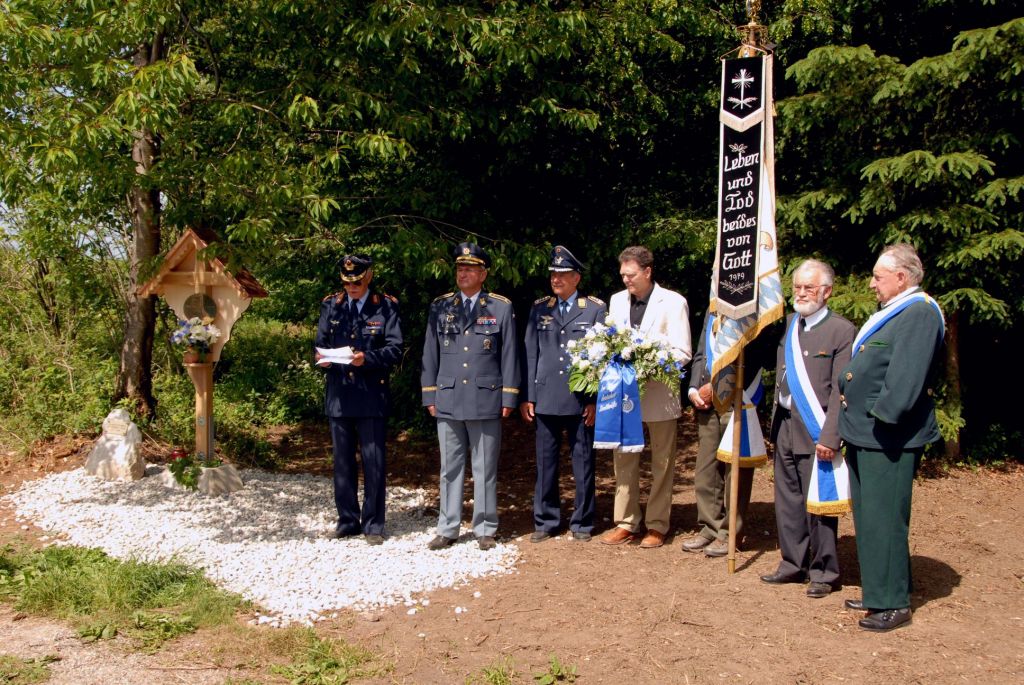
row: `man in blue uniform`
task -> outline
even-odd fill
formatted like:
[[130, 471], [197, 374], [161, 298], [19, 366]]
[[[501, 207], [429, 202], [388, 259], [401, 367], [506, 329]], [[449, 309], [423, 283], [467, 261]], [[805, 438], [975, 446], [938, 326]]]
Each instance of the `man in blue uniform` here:
[[441, 465], [439, 518], [436, 537], [427, 546], [433, 550], [445, 549], [457, 540], [461, 523], [464, 472], [467, 454], [471, 455], [474, 490], [473, 530], [481, 550], [494, 548], [498, 522], [496, 480], [501, 437], [501, 419], [508, 416], [519, 404], [517, 346], [513, 308], [508, 298], [482, 290], [491, 263], [488, 254], [475, 243], [461, 243], [455, 250], [457, 291], [435, 298], [429, 309], [422, 360], [422, 403], [437, 420]]
[[944, 321], [938, 304], [919, 288], [925, 272], [915, 249], [907, 243], [885, 247], [874, 267], [870, 285], [882, 307], [862, 327], [853, 341], [851, 361], [840, 374], [841, 409], [838, 430], [846, 445], [857, 546], [862, 585], [862, 600], [846, 600], [845, 607], [869, 612], [858, 624], [864, 631], [883, 632], [911, 623], [910, 593], [912, 585], [908, 539], [914, 474], [926, 444], [940, 439], [932, 398], [933, 362], [940, 352], [944, 335]]
[[562, 431], [567, 433], [575, 484], [575, 504], [569, 527], [574, 540], [587, 541], [591, 539], [595, 513], [594, 426], [596, 410], [595, 397], [571, 392], [568, 386], [568, 356], [565, 344], [570, 340], [580, 340], [589, 328], [605, 319], [607, 312], [606, 304], [597, 298], [580, 296], [577, 290], [583, 266], [566, 247], [554, 246], [549, 267], [552, 296], [542, 297], [533, 303], [525, 333], [526, 380], [525, 385], [526, 400], [520, 407], [521, 416], [528, 422], [536, 421], [536, 443], [537, 477], [534, 500], [534, 531], [530, 542], [542, 542], [558, 532], [560, 524], [559, 461]]
[[[389, 410], [389, 373], [401, 358], [403, 342], [397, 300], [390, 296], [375, 292], [369, 288], [373, 276], [372, 259], [362, 255], [347, 255], [341, 260], [340, 275], [345, 290], [329, 296], [322, 301], [316, 341], [316, 347], [326, 349], [351, 348], [351, 362], [333, 363], [321, 360], [322, 355], [317, 351], [318, 365], [327, 368], [325, 410], [332, 434], [334, 492], [339, 521], [331, 537], [347, 537], [363, 533], [368, 544], [377, 545], [383, 543], [385, 521], [386, 427]], [[357, 437], [362, 457], [364, 485], [364, 502], [360, 513], [357, 491], [358, 476], [355, 454]]]

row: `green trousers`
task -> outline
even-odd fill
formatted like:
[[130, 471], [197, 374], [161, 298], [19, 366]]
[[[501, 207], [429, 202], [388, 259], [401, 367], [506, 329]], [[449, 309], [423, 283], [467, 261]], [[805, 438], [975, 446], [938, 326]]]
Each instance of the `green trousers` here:
[[847, 445], [846, 455], [851, 475], [850, 483], [864, 606], [879, 610], [909, 608], [912, 588], [909, 547], [909, 530], [913, 481], [922, 450], [876, 450]]

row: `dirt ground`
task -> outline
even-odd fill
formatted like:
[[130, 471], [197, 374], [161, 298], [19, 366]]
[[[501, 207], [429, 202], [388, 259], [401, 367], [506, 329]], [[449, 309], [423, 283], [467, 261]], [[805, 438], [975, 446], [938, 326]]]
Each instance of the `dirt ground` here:
[[[523, 554], [515, 574], [478, 580], [466, 587], [432, 592], [430, 605], [410, 616], [402, 605], [365, 616], [343, 611], [338, 619], [316, 625], [320, 634], [363, 644], [395, 665], [381, 683], [462, 683], [508, 657], [524, 684], [546, 669], [550, 655], [576, 667], [582, 683], [883, 683], [1024, 682], [1024, 537], [1022, 533], [1024, 469], [960, 471], [920, 478], [914, 492], [911, 545], [915, 589], [913, 625], [887, 634], [865, 633], [856, 626], [861, 614], [843, 609], [842, 600], [861, 596], [852, 518], [841, 519], [839, 545], [844, 587], [825, 599], [808, 599], [801, 585], [769, 586], [757, 578], [774, 570], [778, 561], [770, 469], [758, 471], [736, 574], [728, 574], [726, 560], [685, 553], [678, 543], [695, 529], [696, 515], [692, 484], [695, 444], [692, 416], [681, 420], [672, 522], [673, 536], [665, 547], [652, 550], [574, 542], [563, 536], [537, 545], [529, 542], [534, 467], [532, 430], [517, 419], [507, 420], [499, 475], [500, 537], [517, 539]], [[85, 645], [62, 623], [17, 614], [0, 604], [0, 652], [33, 658], [55, 653], [63, 658], [51, 665], [54, 683], [222, 683], [228, 679], [281, 683], [240, 647], [232, 649], [234, 628], [183, 638], [151, 656], [132, 653], [117, 642]], [[80, 440], [41, 445], [30, 461], [7, 462], [0, 471], [2, 493], [51, 470], [80, 467], [90, 444]], [[390, 483], [437, 489], [437, 446], [400, 437], [391, 441]], [[322, 428], [281, 436], [288, 469], [327, 473], [329, 438]], [[599, 532], [609, 526], [614, 484], [609, 452], [597, 453]], [[14, 522], [10, 510], [0, 509], [0, 543], [21, 537], [36, 541], [47, 533]], [[567, 460], [563, 460], [563, 497], [571, 505], [572, 484]], [[152, 445], [153, 456], [166, 452], [163, 446]]]

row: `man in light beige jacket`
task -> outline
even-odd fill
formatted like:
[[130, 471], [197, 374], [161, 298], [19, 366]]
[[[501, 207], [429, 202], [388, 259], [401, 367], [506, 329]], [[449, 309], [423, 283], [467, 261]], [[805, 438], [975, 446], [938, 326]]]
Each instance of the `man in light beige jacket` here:
[[[657, 285], [652, 279], [653, 255], [648, 248], [640, 246], [627, 247], [619, 256], [620, 274], [626, 289], [613, 295], [610, 304], [609, 316], [618, 328], [633, 328], [643, 339], [667, 342], [673, 349], [675, 356], [685, 363], [691, 358], [691, 342], [687, 301], [682, 295]], [[645, 520], [647, 532], [640, 545], [643, 549], [661, 547], [669, 530], [676, 448], [677, 420], [681, 414], [678, 383], [670, 388], [659, 382], [646, 382], [641, 404], [641, 414], [650, 436], [652, 463], [652, 480]], [[634, 541], [638, 536], [641, 520], [639, 485], [639, 463], [641, 454], [615, 450], [613, 455], [614, 469], [617, 484], [613, 512], [615, 526], [599, 539], [603, 544], [618, 545]]]

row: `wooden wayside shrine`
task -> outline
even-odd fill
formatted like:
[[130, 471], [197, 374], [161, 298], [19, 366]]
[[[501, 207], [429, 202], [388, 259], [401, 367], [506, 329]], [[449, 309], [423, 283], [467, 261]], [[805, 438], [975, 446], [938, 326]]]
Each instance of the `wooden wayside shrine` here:
[[232, 327], [251, 304], [252, 299], [268, 296], [266, 290], [247, 270], [239, 269], [231, 274], [222, 260], [215, 257], [203, 258], [202, 251], [219, 240], [211, 231], [189, 228], [168, 252], [156, 276], [139, 288], [138, 293], [141, 297], [161, 295], [181, 321], [194, 317], [212, 319], [211, 323], [221, 330], [221, 335], [201, 362], [184, 364], [196, 390], [195, 429], [195, 457], [203, 461], [212, 457], [214, 446], [213, 397], [213, 366], [219, 360], [221, 350], [230, 338]]

